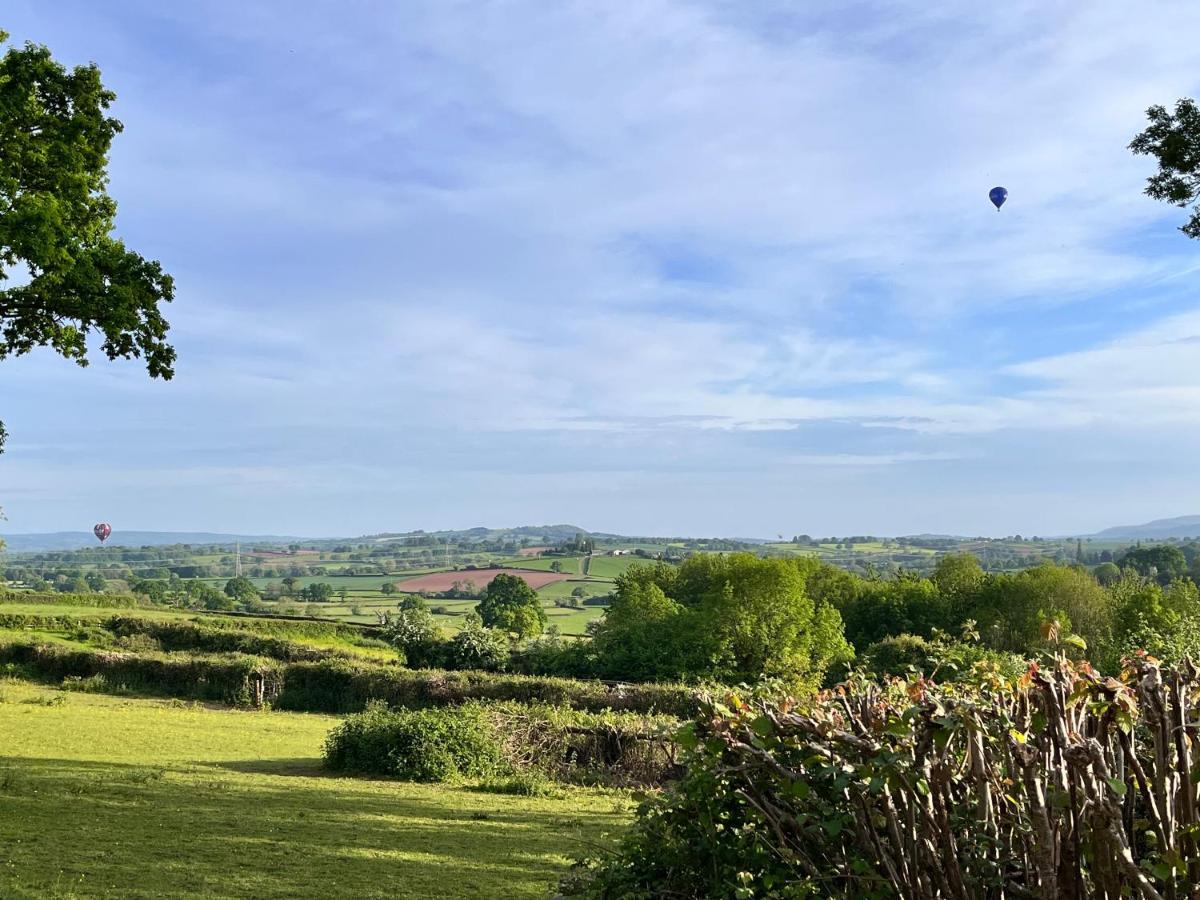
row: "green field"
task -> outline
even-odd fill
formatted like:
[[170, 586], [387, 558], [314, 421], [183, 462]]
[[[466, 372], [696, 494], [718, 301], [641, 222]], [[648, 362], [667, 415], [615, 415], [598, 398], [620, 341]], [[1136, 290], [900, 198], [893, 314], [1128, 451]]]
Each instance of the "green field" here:
[[594, 577], [613, 578], [626, 572], [631, 566], [640, 563], [645, 564], [653, 562], [634, 556], [595, 556], [590, 559], [589, 574]]
[[528, 798], [484, 793], [468, 785], [453, 787], [329, 777], [318, 767], [322, 740], [338, 719], [311, 714], [233, 711], [180, 703], [67, 693], [13, 681], [0, 681], [0, 896], [14, 900], [50, 898], [144, 898], [168, 896], [219, 898], [427, 897], [460, 898], [544, 897], [569, 862], [622, 827], [633, 803], [618, 792], [564, 788], [556, 798]]
[[560, 567], [559, 571], [565, 574], [576, 575], [581, 574], [580, 569], [581, 557], [547, 557], [541, 558], [521, 557], [506, 560], [505, 564], [515, 567], [539, 571], [555, 571], [553, 564], [557, 563]]

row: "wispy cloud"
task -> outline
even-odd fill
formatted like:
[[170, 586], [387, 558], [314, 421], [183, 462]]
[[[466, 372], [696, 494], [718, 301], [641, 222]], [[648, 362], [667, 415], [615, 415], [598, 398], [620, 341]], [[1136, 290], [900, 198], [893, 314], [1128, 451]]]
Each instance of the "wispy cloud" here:
[[[810, 531], [841, 520], [849, 530], [1032, 531], [989, 481], [1001, 470], [1027, 488], [1104, 520], [1129, 518], [1153, 497], [1200, 504], [1172, 474], [1200, 448], [1194, 248], [1173, 230], [1175, 215], [1140, 196], [1147, 165], [1124, 150], [1146, 106], [1200, 90], [1194, 64], [1200, 7], [1106, 1], [1080, 5], [881, 2], [796, 4], [650, 0], [644, 3], [254, 3], [43, 5], [17, 0], [5, 26], [72, 61], [97, 60], [120, 97], [117, 113], [127, 123], [111, 162], [121, 234], [177, 274], [178, 380], [152, 385], [131, 365], [77, 369], [40, 355], [0, 368], [0, 413], [14, 435], [0, 477], [12, 528], [57, 527], [99, 503], [139, 522], [297, 532], [288, 519], [316, 503], [333, 532], [438, 518], [571, 519], [612, 528], [730, 533], [787, 531], [801, 506]], [[1093, 484], [1054, 494], [1102, 446], [1101, 467], [1156, 462], [1140, 496], [1108, 494], [1112, 514], [1092, 503]], [[1012, 192], [1002, 214], [992, 213], [985, 194], [997, 182]], [[83, 456], [100, 464], [80, 478]]]

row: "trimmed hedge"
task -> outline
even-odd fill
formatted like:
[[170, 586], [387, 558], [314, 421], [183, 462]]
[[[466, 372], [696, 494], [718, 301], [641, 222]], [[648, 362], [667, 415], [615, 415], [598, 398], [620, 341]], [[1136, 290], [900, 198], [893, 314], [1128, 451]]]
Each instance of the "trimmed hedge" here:
[[512, 701], [555, 705], [596, 712], [614, 710], [691, 717], [698, 709], [694, 690], [682, 685], [608, 685], [604, 683], [477, 672], [406, 669], [397, 664], [377, 664], [346, 660], [277, 662], [257, 656], [191, 656], [183, 654], [133, 654], [23, 642], [0, 644], [0, 662], [24, 666], [32, 676], [60, 680], [67, 676], [90, 677], [101, 673], [111, 682], [170, 696], [253, 702], [251, 686], [229, 668], [235, 661], [243, 674], [258, 671], [265, 679], [261, 700], [282, 709], [332, 713], [359, 712], [372, 700], [381, 700], [393, 706], [423, 708], [456, 705], [472, 700]]
[[37, 604], [107, 608], [111, 609], [144, 607], [154, 605], [130, 595], [57, 593], [24, 593], [0, 589], [0, 603], [8, 602], [26, 604]]
[[238, 705], [250, 705], [267, 698], [278, 692], [282, 684], [282, 669], [278, 663], [258, 657], [240, 655], [195, 657], [176, 655], [122, 653], [18, 642], [0, 645], [0, 663], [11, 665], [32, 676], [62, 682], [65, 678], [86, 679], [101, 676], [108, 687], [188, 699], [215, 700]]
[[472, 700], [511, 701], [557, 705], [588, 711], [621, 710], [689, 717], [698, 709], [694, 691], [686, 686], [648, 684], [611, 686], [601, 682], [501, 674], [472, 671], [417, 670], [336, 660], [294, 664], [288, 666], [283, 693], [276, 700], [278, 708], [333, 713], [362, 711], [370, 700], [380, 700], [390, 705], [417, 708], [453, 705]]
[[306, 660], [313, 661], [331, 657], [350, 657], [349, 652], [332, 648], [313, 647], [283, 638], [260, 634], [237, 628], [215, 626], [194, 621], [168, 622], [132, 617], [115, 617], [104, 622], [102, 627], [116, 636], [144, 635], [156, 640], [165, 652], [193, 651], [204, 653], [238, 653], [261, 656], [287, 662]]
[[21, 613], [4, 613], [0, 606], [0, 628], [11, 629], [54, 631], [69, 631], [82, 627], [97, 626], [111, 617], [105, 613], [48, 615]]

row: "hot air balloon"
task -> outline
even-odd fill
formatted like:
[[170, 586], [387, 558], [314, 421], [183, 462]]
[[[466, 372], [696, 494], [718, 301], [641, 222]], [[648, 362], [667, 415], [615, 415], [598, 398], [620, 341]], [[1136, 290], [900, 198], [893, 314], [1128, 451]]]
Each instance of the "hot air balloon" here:
[[995, 206], [998, 213], [1007, 198], [1008, 194], [1008, 190], [1000, 185], [991, 189], [989, 193], [989, 197], [991, 201]]
[[93, 532], [97, 539], [102, 543], [111, 535], [112, 529], [110, 525], [106, 523], [98, 523], [93, 527]]

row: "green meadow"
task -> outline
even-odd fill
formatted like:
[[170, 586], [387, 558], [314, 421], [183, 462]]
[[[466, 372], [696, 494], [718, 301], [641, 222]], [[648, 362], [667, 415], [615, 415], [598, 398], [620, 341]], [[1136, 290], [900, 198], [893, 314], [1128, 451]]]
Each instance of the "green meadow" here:
[[210, 898], [321, 898], [333, 895], [372, 898], [543, 898], [573, 859], [612, 839], [631, 815], [632, 801], [622, 792], [562, 787], [548, 798], [492, 794], [475, 785], [430, 785], [328, 776], [320, 768], [321, 743], [338, 718], [311, 714], [231, 710], [195, 704], [71, 693], [5, 679], [0, 684], [0, 895], [8, 900], [190, 896]]

